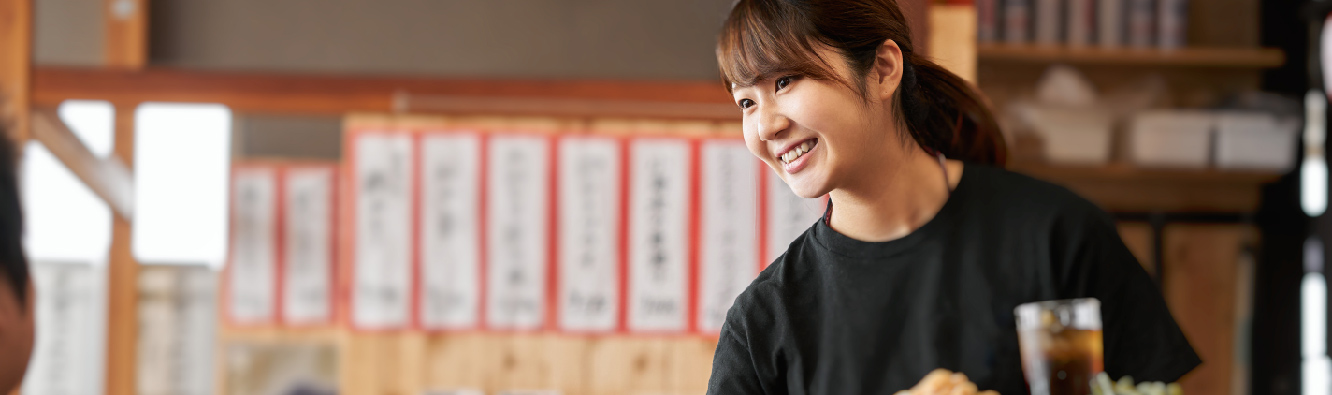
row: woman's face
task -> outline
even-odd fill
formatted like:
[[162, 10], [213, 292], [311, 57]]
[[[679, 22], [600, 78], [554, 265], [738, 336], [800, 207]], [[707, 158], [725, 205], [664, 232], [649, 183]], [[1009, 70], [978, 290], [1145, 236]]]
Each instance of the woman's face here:
[[[871, 71], [867, 84], [871, 98], [868, 102], [856, 91], [839, 81], [807, 79], [799, 76], [777, 75], [757, 81], [754, 86], [733, 86], [733, 100], [742, 109], [744, 137], [749, 150], [777, 173], [798, 196], [809, 198], [822, 196], [859, 178], [863, 173], [883, 168], [874, 164], [899, 155], [901, 142], [895, 131], [888, 106], [880, 99], [881, 87], [875, 76], [875, 71]], [[821, 48], [818, 54], [834, 67], [836, 73], [844, 81], [859, 81], [861, 76], [853, 76], [843, 57], [835, 51]]]

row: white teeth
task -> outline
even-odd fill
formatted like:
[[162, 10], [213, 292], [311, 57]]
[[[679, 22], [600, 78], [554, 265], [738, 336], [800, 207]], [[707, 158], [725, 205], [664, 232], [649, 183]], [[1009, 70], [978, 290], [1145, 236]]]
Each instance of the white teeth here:
[[788, 164], [811, 150], [813, 143], [812, 141], [807, 141], [779, 156], [780, 160]]

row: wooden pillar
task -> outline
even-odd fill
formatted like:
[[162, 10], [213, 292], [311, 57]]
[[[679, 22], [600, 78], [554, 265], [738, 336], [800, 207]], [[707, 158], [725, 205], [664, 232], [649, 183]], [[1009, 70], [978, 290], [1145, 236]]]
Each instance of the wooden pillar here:
[[0, 0], [0, 122], [4, 122], [12, 137], [20, 142], [17, 146], [21, 148], [29, 135], [29, 120], [31, 93], [31, 79], [33, 52], [33, 0]]
[[[22, 150], [29, 135], [29, 120], [31, 93], [31, 75], [33, 48], [33, 0], [0, 0], [0, 123], [9, 131], [10, 137], [15, 139], [17, 149]], [[19, 390], [15, 389], [12, 395], [17, 395]]]
[[104, 0], [105, 26], [105, 62], [109, 67], [142, 68], [147, 64], [148, 56], [148, 0]]
[[929, 14], [930, 28], [928, 36], [929, 54], [935, 62], [970, 82], [976, 82], [977, 66], [977, 14], [973, 4], [951, 4], [931, 5]]
[[[132, 251], [132, 228], [130, 220], [117, 214], [113, 218], [112, 241], [109, 255], [107, 328], [106, 395], [136, 395], [138, 316], [138, 276], [139, 268]], [[131, 171], [134, 165], [135, 119], [136, 103], [115, 103], [114, 153]]]
[[[132, 250], [132, 219], [118, 214], [113, 219], [111, 248], [109, 253], [108, 288], [107, 343], [105, 386], [107, 395], [135, 395], [137, 391], [138, 341], [138, 283], [139, 267]], [[148, 0], [104, 0], [105, 41], [104, 58], [106, 66], [138, 69], [143, 68], [148, 60]], [[120, 102], [115, 104], [114, 153], [131, 173], [134, 167], [135, 115], [138, 103]]]

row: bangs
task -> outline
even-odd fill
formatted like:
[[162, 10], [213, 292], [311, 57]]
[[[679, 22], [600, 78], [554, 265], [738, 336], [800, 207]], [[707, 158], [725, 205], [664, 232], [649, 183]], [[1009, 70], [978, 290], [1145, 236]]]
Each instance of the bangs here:
[[796, 74], [806, 78], [833, 80], [839, 80], [832, 66], [817, 54], [814, 28], [796, 15], [801, 11], [775, 1], [762, 1], [740, 0], [732, 10], [720, 33], [716, 54], [723, 80], [729, 93], [734, 87], [751, 86], [764, 79], [782, 74]]

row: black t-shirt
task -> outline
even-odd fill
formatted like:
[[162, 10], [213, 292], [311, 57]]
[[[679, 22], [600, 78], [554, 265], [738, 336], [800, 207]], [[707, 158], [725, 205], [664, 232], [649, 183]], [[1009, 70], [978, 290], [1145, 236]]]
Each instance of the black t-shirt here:
[[983, 390], [997, 390], [1003, 395], [1028, 394], [1021, 367], [1013, 309], [1024, 302], [1089, 297], [1099, 298], [1102, 305], [1105, 369], [1114, 379], [1127, 374], [1140, 381], [1175, 381], [1201, 362], [1171, 316], [1157, 287], [1120, 239], [1112, 219], [1095, 205], [1063, 188], [1000, 169], [967, 164], [960, 181], [942, 209], [923, 226], [901, 239], [885, 242], [861, 242], [842, 235], [820, 220], [802, 235], [735, 300], [720, 334], [708, 394], [889, 394], [912, 387], [934, 368], [963, 372]]

